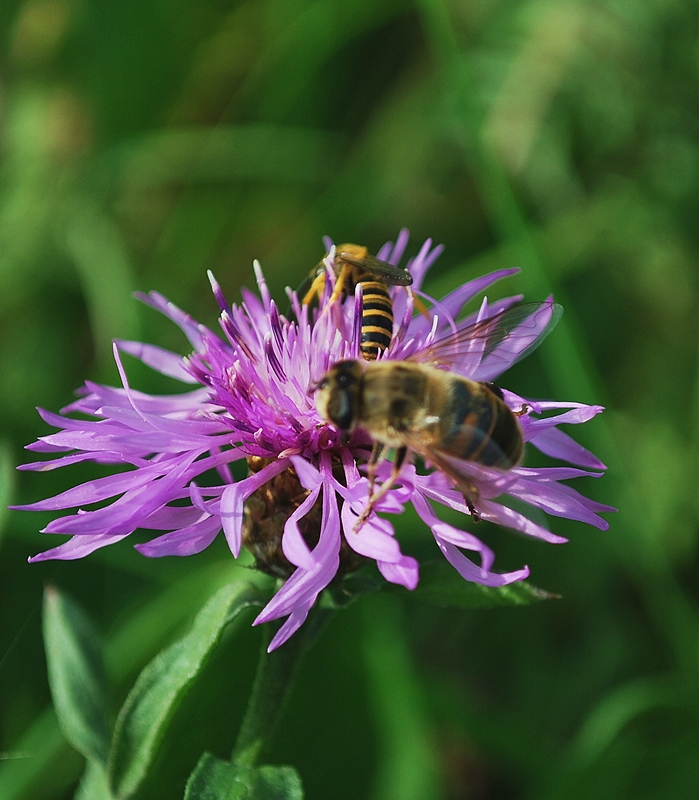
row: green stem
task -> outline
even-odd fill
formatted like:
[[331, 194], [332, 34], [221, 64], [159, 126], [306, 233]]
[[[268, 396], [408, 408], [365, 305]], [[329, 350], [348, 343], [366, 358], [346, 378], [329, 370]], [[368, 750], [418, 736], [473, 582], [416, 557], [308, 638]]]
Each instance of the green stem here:
[[283, 645], [269, 654], [267, 650], [273, 631], [269, 625], [263, 626], [263, 641], [256, 675], [248, 705], [232, 754], [232, 761], [238, 765], [252, 767], [269, 748], [279, 723], [295, 674], [303, 656], [313, 643], [330, 618], [331, 610], [314, 608], [303, 626]]

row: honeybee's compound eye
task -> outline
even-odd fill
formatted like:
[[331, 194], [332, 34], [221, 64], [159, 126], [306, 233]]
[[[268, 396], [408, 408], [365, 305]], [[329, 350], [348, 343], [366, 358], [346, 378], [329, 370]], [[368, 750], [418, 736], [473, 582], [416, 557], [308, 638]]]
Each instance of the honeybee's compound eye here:
[[347, 388], [350, 384], [351, 380], [350, 376], [346, 374], [340, 373], [337, 378], [337, 384], [339, 388], [343, 389]]
[[350, 393], [346, 392], [337, 392], [332, 394], [327, 405], [326, 412], [327, 417], [336, 427], [342, 431], [350, 431], [355, 422], [354, 406]]

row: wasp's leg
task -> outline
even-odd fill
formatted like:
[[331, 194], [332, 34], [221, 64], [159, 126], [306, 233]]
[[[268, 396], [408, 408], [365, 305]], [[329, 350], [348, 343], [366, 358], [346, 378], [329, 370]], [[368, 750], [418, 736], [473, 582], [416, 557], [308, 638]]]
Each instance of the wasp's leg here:
[[349, 275], [351, 274], [352, 266], [347, 263], [343, 263], [342, 267], [338, 276], [337, 277], [334, 289], [330, 298], [329, 305], [333, 304], [341, 295], [345, 283]]
[[304, 305], [308, 305], [317, 297], [321, 297], [324, 290], [326, 276], [324, 270], [319, 274], [317, 275], [311, 284], [310, 288], [303, 298], [302, 303]]
[[416, 310], [429, 320], [432, 321], [432, 317], [424, 303], [420, 300], [412, 290], [408, 286], [408, 290], [411, 294], [413, 299], [413, 305]]
[[[405, 459], [407, 448], [403, 447], [396, 449], [391, 473], [389, 477], [381, 486], [377, 491], [373, 491], [375, 470], [377, 465], [374, 456], [376, 449], [376, 443], [369, 464], [369, 478], [370, 496], [366, 507], [359, 518], [354, 529], [356, 531], [363, 525], [373, 509], [373, 506], [386, 495], [396, 482]], [[383, 445], [381, 445], [379, 451], [380, 454], [383, 449]], [[374, 462], [372, 469], [372, 461]]]

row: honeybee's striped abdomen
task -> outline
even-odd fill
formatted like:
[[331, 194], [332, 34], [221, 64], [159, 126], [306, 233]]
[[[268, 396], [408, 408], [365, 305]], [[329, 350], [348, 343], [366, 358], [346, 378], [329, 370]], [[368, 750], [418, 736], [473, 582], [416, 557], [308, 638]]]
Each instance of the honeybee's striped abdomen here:
[[449, 430], [445, 431], [439, 448], [455, 457], [502, 469], [509, 469], [520, 460], [523, 447], [521, 433], [515, 417], [502, 400], [484, 385], [455, 378], [452, 383], [449, 413], [444, 413], [444, 419], [449, 421]]
[[361, 284], [363, 295], [363, 306], [360, 349], [364, 359], [370, 361], [376, 360], [379, 354], [389, 346], [393, 335], [393, 318], [392, 303], [387, 285], [374, 279], [365, 273], [356, 282]]
[[491, 439], [499, 447], [500, 453], [504, 455], [508, 463], [502, 464], [492, 464], [496, 466], [502, 466], [509, 468], [517, 465], [522, 458], [524, 446], [521, 429], [514, 414], [503, 401], [498, 399], [495, 405], [495, 419], [491, 434]]

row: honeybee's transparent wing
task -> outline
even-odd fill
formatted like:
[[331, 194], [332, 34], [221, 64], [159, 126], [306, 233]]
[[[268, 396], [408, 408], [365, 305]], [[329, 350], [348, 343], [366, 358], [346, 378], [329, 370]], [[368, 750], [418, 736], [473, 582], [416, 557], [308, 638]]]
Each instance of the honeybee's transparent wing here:
[[[501, 490], [506, 492], [507, 486], [517, 479], [514, 474], [506, 470], [493, 467], [488, 467], [483, 464], [461, 459], [444, 452], [437, 446], [427, 443], [419, 433], [407, 433], [404, 438], [405, 446], [448, 477], [463, 496], [472, 513], [478, 498], [478, 493], [474, 479], [483, 478], [484, 471], [489, 474], [491, 484], [501, 484]], [[493, 455], [497, 453], [502, 454], [498, 445], [491, 441], [487, 445], [493, 448]]]
[[412, 284], [413, 279], [410, 273], [406, 269], [395, 266], [387, 262], [383, 261], [368, 253], [363, 257], [359, 257], [355, 254], [351, 252], [342, 250], [338, 248], [335, 255], [336, 261], [342, 261], [365, 270], [375, 276], [380, 278], [386, 283], [390, 285], [399, 285], [403, 286]]
[[563, 312], [561, 305], [548, 301], [514, 306], [483, 320], [459, 329], [409, 356], [406, 360], [441, 367], [446, 367], [473, 380], [484, 381], [490, 380], [536, 349], [557, 324]]

